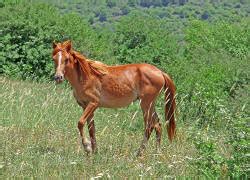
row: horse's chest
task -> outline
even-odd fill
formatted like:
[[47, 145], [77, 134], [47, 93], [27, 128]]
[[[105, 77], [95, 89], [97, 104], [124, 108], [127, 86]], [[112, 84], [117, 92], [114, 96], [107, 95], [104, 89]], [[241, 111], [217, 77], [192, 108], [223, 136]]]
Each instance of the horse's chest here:
[[83, 105], [88, 103], [89, 102], [98, 101], [99, 99], [99, 95], [98, 91], [99, 92], [97, 87], [93, 85], [91, 86], [84, 86], [80, 88], [74, 89], [73, 90], [73, 94], [75, 98], [78, 103], [78, 104]]
[[77, 103], [82, 106], [86, 104], [87, 100], [86, 102], [86, 95], [84, 95], [83, 91], [82, 93], [78, 91], [74, 90], [73, 89], [73, 93], [75, 100], [76, 98]]

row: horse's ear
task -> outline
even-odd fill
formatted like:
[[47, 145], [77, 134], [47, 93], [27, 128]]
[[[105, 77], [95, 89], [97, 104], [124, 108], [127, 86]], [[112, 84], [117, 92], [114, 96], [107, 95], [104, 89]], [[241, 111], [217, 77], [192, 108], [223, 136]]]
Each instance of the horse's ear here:
[[56, 42], [54, 40], [52, 44], [53, 49], [55, 49], [57, 46]]
[[72, 45], [71, 41], [69, 40], [67, 41], [66, 41], [62, 44], [64, 45], [67, 52], [71, 51]]

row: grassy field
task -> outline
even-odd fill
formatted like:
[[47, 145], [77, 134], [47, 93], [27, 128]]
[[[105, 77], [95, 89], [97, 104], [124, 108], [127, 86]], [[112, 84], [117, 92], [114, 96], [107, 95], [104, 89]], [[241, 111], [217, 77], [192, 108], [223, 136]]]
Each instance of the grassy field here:
[[[193, 176], [202, 174], [202, 169], [197, 169], [196, 163], [202, 161], [202, 157], [197, 151], [194, 142], [198, 136], [205, 140], [209, 141], [218, 142], [217, 152], [224, 156], [230, 156], [231, 149], [224, 144], [226, 134], [222, 133], [218, 134], [215, 131], [212, 135], [209, 128], [198, 130], [191, 126], [182, 122], [178, 122], [177, 127], [177, 136], [175, 141], [171, 145], [167, 139], [166, 130], [164, 128], [162, 150], [161, 154], [156, 154], [155, 145], [155, 138], [154, 133], [151, 137], [147, 150], [143, 157], [135, 158], [136, 151], [139, 146], [143, 136], [143, 122], [141, 112], [136, 102], [127, 108], [117, 109], [98, 109], [95, 115], [97, 134], [97, 141], [99, 149], [98, 154], [87, 156], [82, 150], [78, 152], [79, 143], [77, 125], [78, 119], [81, 114], [81, 108], [78, 106], [73, 98], [71, 90], [61, 85], [56, 87], [54, 83], [40, 83], [16, 81], [1, 77], [0, 80], [1, 110], [2, 116], [0, 131], [3, 145], [1, 168], [1, 176], [6, 177], [64, 177], [91, 178], [98, 177], [118, 177], [122, 178], [131, 177], [160, 177]], [[227, 173], [227, 167], [220, 166], [222, 175]], [[163, 114], [161, 110], [160, 116], [163, 123]], [[213, 174], [206, 174], [209, 177]], [[158, 109], [164, 109], [159, 106]]]
[[143, 134], [143, 123], [142, 116], [137, 103], [133, 104], [129, 108], [117, 109], [98, 109], [95, 116], [97, 129], [97, 140], [99, 148], [99, 154], [88, 156], [82, 150], [78, 153], [78, 138], [77, 121], [81, 114], [81, 109], [74, 100], [70, 89], [60, 86], [56, 87], [53, 83], [49, 84], [41, 84], [26, 82], [13, 81], [2, 77], [1, 79], [1, 107], [3, 115], [3, 119], [1, 127], [1, 134], [4, 149], [3, 154], [3, 162], [1, 162], [1, 170], [4, 177], [30, 176], [37, 177], [47, 176], [56, 177], [123, 177], [123, 178], [132, 176], [137, 177], [149, 176], [156, 177], [171, 177], [195, 173], [195, 170], [189, 165], [197, 156], [194, 146], [187, 139], [187, 134], [188, 128], [178, 124], [178, 135], [176, 141], [170, 145], [167, 139], [165, 129], [163, 138], [162, 154], [156, 154], [154, 133], [151, 139], [148, 148], [143, 157], [136, 158], [135, 153], [140, 144]]

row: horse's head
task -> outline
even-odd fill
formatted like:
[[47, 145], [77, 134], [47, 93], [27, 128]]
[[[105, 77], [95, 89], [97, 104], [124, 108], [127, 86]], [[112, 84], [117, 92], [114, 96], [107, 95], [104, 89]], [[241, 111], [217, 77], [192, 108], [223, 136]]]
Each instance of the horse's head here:
[[72, 57], [71, 57], [70, 53], [72, 46], [71, 41], [66, 41], [62, 43], [57, 43], [53, 42], [53, 50], [52, 57], [54, 61], [55, 67], [55, 74], [54, 78], [57, 83], [63, 82], [67, 66], [69, 66]]

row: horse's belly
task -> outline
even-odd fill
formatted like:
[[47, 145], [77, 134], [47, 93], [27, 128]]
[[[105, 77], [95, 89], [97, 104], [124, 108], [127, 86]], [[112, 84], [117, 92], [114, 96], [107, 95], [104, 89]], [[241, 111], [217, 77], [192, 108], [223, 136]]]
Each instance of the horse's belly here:
[[104, 95], [100, 100], [100, 105], [101, 107], [114, 108], [125, 107], [129, 105], [134, 101], [138, 98], [137, 97], [136, 94], [132, 94], [134, 93], [127, 95], [116, 96], [109, 94]]

